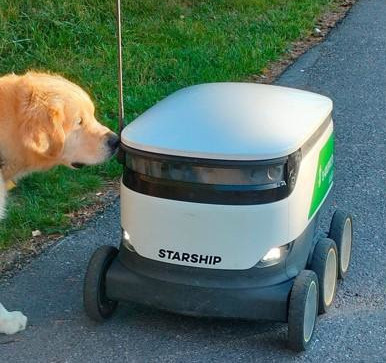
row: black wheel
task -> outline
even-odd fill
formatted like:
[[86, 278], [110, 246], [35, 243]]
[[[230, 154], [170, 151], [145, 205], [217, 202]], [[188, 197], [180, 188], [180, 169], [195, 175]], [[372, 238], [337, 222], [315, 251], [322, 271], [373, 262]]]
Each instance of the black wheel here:
[[288, 315], [288, 342], [291, 349], [298, 352], [306, 350], [312, 338], [316, 321], [318, 309], [318, 295], [319, 293], [318, 280], [315, 272], [308, 270], [303, 270], [295, 279], [290, 295]]
[[106, 273], [108, 269], [118, 252], [117, 248], [110, 246], [101, 246], [93, 254], [89, 262], [85, 276], [84, 282], [83, 301], [85, 310], [88, 316], [93, 320], [100, 322], [104, 321], [112, 315], [116, 308], [118, 302], [109, 300], [106, 295], [105, 283]]
[[345, 278], [348, 272], [349, 266], [351, 260], [351, 256], [353, 235], [352, 216], [349, 214], [340, 210], [336, 210], [334, 214], [331, 223], [328, 237], [334, 240], [336, 244], [338, 253], [338, 278], [341, 279]]
[[318, 277], [319, 287], [319, 313], [321, 314], [325, 313], [332, 304], [335, 297], [337, 285], [338, 263], [338, 256], [336, 244], [332, 239], [326, 238], [322, 238], [317, 243], [314, 249], [311, 262], [310, 269], [314, 271]]

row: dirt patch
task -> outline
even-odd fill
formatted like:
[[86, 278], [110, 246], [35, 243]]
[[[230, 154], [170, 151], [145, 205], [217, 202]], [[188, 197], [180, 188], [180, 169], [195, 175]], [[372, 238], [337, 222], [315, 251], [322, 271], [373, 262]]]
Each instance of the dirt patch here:
[[[254, 75], [250, 77], [251, 81], [268, 84], [274, 82], [282, 72], [298, 58], [309, 49], [322, 41], [332, 28], [336, 26], [338, 22], [342, 20], [356, 0], [339, 0], [334, 10], [326, 13], [317, 21], [316, 26], [310, 36], [303, 39], [292, 44], [290, 51], [283, 55], [280, 60], [273, 62], [259, 75]], [[62, 234], [46, 236], [42, 235], [34, 237], [27, 241], [13, 246], [7, 250], [0, 252], [0, 273], [5, 276], [22, 267], [34, 257], [65, 236]], [[71, 231], [82, 228], [84, 224], [97, 215], [103, 213], [104, 210], [115, 202], [119, 195], [119, 180], [107, 182], [103, 190], [97, 192], [89, 206], [71, 214]]]
[[[50, 246], [54, 245], [59, 240], [65, 236], [64, 234], [51, 234], [49, 235], [40, 235], [33, 237], [33, 236], [28, 240], [18, 244], [16, 244], [4, 251], [0, 251], [0, 271], [1, 277], [5, 277], [9, 276], [11, 271], [13, 272], [21, 268], [33, 258], [38, 255]], [[70, 217], [71, 225], [70, 231], [81, 229], [84, 225], [86, 223], [97, 215], [102, 213], [118, 199], [119, 195], [119, 189], [120, 185], [119, 180], [116, 180], [105, 183], [103, 189], [96, 192], [91, 201], [89, 206], [68, 215]]]
[[252, 76], [250, 80], [260, 83], [269, 84], [274, 82], [286, 68], [296, 61], [301, 55], [315, 45], [323, 41], [330, 31], [333, 28], [344, 18], [348, 11], [357, 0], [341, 0], [336, 3], [335, 9], [326, 13], [318, 20], [312, 33], [307, 37], [293, 43], [290, 50], [277, 61], [271, 62], [267, 68], [263, 70], [261, 74]]

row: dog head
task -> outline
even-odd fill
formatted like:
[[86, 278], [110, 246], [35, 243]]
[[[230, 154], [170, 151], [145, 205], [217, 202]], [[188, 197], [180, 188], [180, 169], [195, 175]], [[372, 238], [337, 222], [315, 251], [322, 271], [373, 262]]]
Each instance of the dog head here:
[[119, 138], [110, 130], [98, 122], [95, 117], [95, 109], [93, 103], [87, 93], [77, 85], [59, 76], [40, 73], [30, 73], [20, 77], [18, 85], [19, 91], [18, 95], [19, 101], [17, 116], [14, 121], [17, 125], [16, 133], [20, 145], [18, 152], [22, 154], [26, 162], [25, 168], [32, 170], [42, 170], [50, 168], [56, 165], [65, 165], [71, 168], [77, 168], [81, 166], [97, 164], [105, 161], [114, 154], [119, 144]]

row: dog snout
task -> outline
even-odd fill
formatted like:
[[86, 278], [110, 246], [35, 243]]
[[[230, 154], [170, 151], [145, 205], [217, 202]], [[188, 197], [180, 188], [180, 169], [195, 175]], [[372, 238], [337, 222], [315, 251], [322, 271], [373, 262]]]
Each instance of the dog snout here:
[[112, 154], [113, 153], [117, 150], [117, 149], [120, 143], [120, 139], [115, 133], [111, 132], [107, 135], [107, 144]]

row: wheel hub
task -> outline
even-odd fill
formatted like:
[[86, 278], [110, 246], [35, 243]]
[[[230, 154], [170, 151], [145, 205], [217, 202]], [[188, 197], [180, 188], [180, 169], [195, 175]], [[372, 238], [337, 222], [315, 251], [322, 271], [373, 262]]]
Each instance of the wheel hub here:
[[304, 341], [307, 342], [311, 339], [315, 323], [317, 304], [317, 287], [314, 281], [312, 281], [309, 287], [307, 295], [305, 308], [304, 327]]
[[341, 256], [341, 268], [343, 272], [347, 271], [350, 260], [351, 251], [352, 237], [352, 229], [351, 220], [348, 218], [345, 223], [343, 231], [342, 241]]

